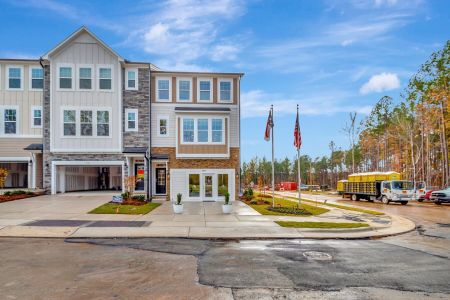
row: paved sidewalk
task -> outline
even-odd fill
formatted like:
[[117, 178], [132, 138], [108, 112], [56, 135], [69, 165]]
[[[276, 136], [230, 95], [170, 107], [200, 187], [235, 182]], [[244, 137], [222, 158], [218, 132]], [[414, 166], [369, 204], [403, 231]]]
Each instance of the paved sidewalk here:
[[[171, 237], [194, 238], [221, 238], [226, 239], [263, 238], [362, 238], [386, 236], [406, 232], [415, 228], [415, 224], [404, 218], [393, 216], [375, 216], [361, 213], [326, 207], [330, 212], [317, 216], [306, 217], [261, 215], [253, 209], [242, 202], [238, 201], [233, 202], [233, 214], [222, 214], [221, 203], [209, 202], [191, 203], [186, 201], [183, 214], [173, 214], [171, 202], [162, 202], [162, 205], [147, 215], [112, 215], [88, 214], [87, 212], [111, 199], [111, 195], [103, 193], [91, 194], [78, 193], [53, 196], [43, 196], [0, 204], [0, 237], [81, 237]], [[278, 225], [273, 221], [364, 222], [370, 224], [370, 228], [344, 229], [307, 229], [285, 228]], [[119, 225], [109, 226], [105, 222], [101, 227], [97, 221], [124, 221]], [[42, 226], [35, 226], [40, 219]]]

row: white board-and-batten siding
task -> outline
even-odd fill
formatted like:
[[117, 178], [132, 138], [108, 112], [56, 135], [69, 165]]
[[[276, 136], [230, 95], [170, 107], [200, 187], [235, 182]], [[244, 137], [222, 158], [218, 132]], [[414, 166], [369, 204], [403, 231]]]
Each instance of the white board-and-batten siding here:
[[[118, 57], [106, 49], [85, 32], [69, 44], [55, 53], [50, 57], [51, 69], [51, 145], [50, 147], [52, 152], [121, 152], [121, 146], [121, 67]], [[63, 134], [63, 112], [64, 108], [70, 109], [101, 110], [109, 110], [110, 133], [110, 137], [96, 137], [94, 127], [92, 137], [79, 136], [79, 118], [77, 121], [77, 137], [65, 137]], [[98, 66], [110, 65], [112, 69], [112, 91], [104, 91], [98, 89]], [[73, 90], [58, 90], [59, 72], [59, 67], [67, 64], [73, 66], [72, 73], [73, 78], [72, 86]], [[77, 90], [78, 86], [78, 68], [84, 65], [89, 65], [92, 69], [92, 90]], [[93, 119], [96, 118], [95, 112], [93, 112]]]

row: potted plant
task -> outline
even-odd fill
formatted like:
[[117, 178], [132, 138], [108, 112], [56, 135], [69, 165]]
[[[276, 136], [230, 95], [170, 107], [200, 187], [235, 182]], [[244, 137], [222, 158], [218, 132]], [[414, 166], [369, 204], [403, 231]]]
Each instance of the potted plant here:
[[176, 201], [177, 202], [173, 203], [173, 207], [174, 213], [179, 214], [181, 214], [183, 211], [183, 207], [184, 207], [182, 203], [182, 194], [180, 193], [178, 193], [176, 197]]
[[222, 206], [222, 210], [224, 214], [230, 214], [232, 211], [232, 203], [230, 201], [230, 194], [227, 192], [225, 195], [225, 201], [223, 205]]

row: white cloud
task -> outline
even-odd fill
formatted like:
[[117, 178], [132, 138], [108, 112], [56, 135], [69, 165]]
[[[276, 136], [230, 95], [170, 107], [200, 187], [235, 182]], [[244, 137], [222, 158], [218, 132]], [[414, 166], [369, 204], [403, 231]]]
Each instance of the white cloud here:
[[369, 81], [362, 85], [360, 89], [360, 94], [367, 94], [373, 92], [380, 92], [392, 90], [400, 87], [400, 81], [396, 73], [382, 73], [381, 74], [373, 75], [369, 80]]
[[274, 110], [277, 116], [282, 115], [291, 115], [296, 113], [296, 105], [299, 104], [301, 114], [306, 115], [330, 115], [338, 113], [355, 111], [362, 114], [369, 114], [372, 107], [367, 105], [358, 106], [352, 105], [347, 105], [340, 99], [349, 97], [347, 95], [336, 93], [303, 97], [296, 99], [291, 99], [283, 95], [273, 94], [267, 93], [261, 90], [253, 90], [241, 93], [241, 114], [243, 118], [261, 117], [267, 115], [271, 104], [274, 104]]

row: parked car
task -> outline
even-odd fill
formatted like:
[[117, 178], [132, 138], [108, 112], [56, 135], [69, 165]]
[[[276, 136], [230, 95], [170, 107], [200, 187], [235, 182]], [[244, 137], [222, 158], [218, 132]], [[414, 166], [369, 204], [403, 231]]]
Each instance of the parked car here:
[[419, 202], [423, 202], [425, 200], [430, 200], [431, 194], [434, 190], [427, 190], [425, 193], [425, 194], [420, 195], [418, 200]]
[[442, 203], [450, 203], [450, 186], [445, 189], [432, 192], [430, 198], [434, 203], [439, 205]]

